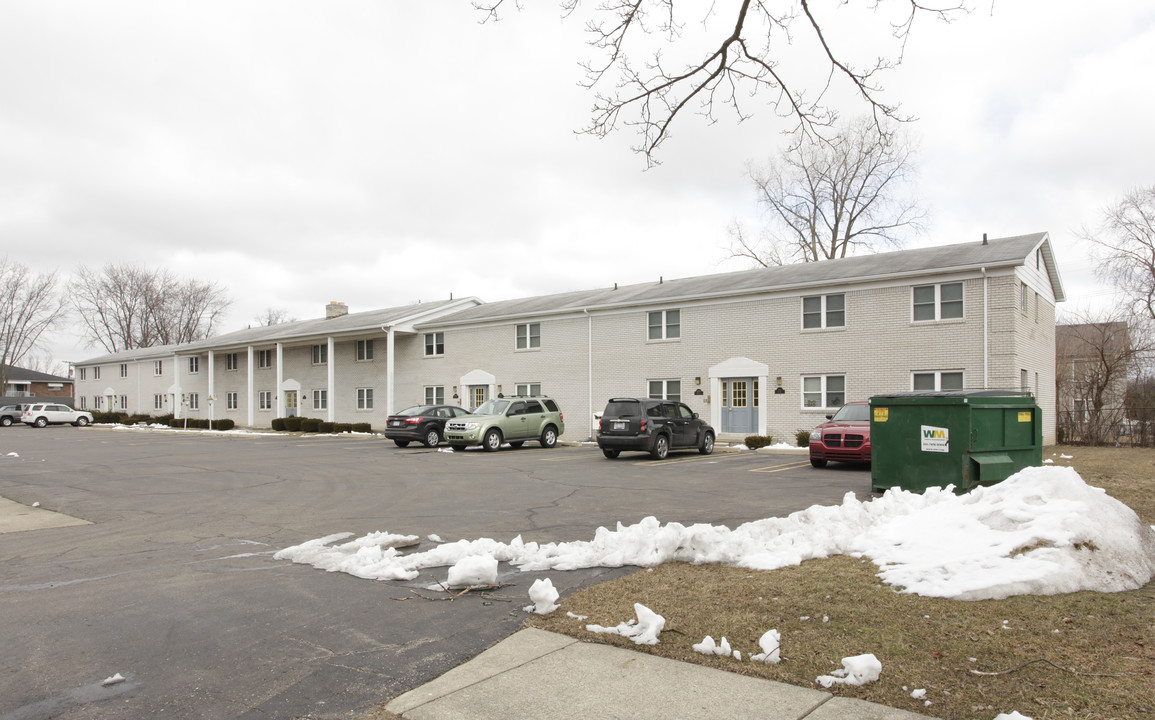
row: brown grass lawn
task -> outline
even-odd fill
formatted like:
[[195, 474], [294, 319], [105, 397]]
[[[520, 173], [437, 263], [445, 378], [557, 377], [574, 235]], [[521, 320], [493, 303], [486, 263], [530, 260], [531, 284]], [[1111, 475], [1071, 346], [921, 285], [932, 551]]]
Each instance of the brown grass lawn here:
[[[1034, 718], [1155, 719], [1155, 581], [1135, 591], [1111, 594], [1085, 592], [1054, 596], [1024, 596], [994, 601], [954, 601], [904, 594], [879, 582], [872, 562], [837, 556], [775, 571], [753, 571], [728, 567], [669, 564], [595, 586], [562, 599], [560, 611], [530, 618], [526, 624], [593, 642], [603, 642], [661, 656], [813, 688], [816, 677], [838, 668], [842, 657], [872, 652], [883, 662], [882, 680], [860, 688], [837, 686], [831, 692], [943, 718], [990, 720], [998, 713], [1015, 710]], [[1134, 509], [1146, 524], [1155, 524], [1155, 449], [1061, 447], [1045, 449], [1044, 457], [1075, 468], [1089, 484], [1099, 486]], [[634, 618], [633, 603], [639, 602], [667, 618], [660, 645], [636, 646], [627, 639], [585, 631], [586, 623], [613, 625]], [[724, 637], [745, 656], [760, 651], [756, 640], [771, 627], [781, 631], [783, 663], [772, 665], [697, 654], [689, 647], [706, 636]], [[930, 705], [909, 696], [915, 688], [925, 689]], [[567, 616], [566, 611], [589, 617], [583, 622]]]

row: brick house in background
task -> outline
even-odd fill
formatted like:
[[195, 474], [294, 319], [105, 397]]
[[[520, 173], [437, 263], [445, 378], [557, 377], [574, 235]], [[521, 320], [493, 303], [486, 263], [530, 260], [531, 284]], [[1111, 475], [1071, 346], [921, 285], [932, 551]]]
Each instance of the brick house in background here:
[[29, 403], [31, 398], [48, 399], [72, 403], [73, 393], [73, 382], [71, 378], [62, 377], [8, 365], [4, 365], [3, 370], [5, 385], [2, 389], [0, 401], [3, 405]]
[[565, 440], [583, 440], [595, 433], [595, 418], [611, 396], [678, 398], [709, 420], [721, 436], [768, 435], [792, 442], [795, 430], [808, 430], [843, 403], [881, 393], [912, 390], [999, 389], [1032, 391], [1042, 409], [1044, 441], [1055, 441], [1055, 305], [1065, 298], [1047, 233], [1029, 235], [686, 278], [485, 303], [475, 298], [348, 314], [341, 305], [326, 318], [244, 330], [185, 345], [122, 352], [76, 363], [78, 403], [89, 408], [233, 419], [240, 425], [268, 427], [273, 418], [297, 414], [344, 422], [367, 422], [379, 430], [390, 413], [410, 405], [445, 402], [471, 408], [494, 396], [542, 393], [557, 398], [566, 416]]

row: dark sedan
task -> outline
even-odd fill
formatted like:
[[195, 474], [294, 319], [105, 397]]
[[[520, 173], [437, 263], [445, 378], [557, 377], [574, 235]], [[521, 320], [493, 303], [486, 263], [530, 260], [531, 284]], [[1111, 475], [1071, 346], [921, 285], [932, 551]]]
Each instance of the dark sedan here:
[[421, 442], [427, 447], [432, 448], [437, 446], [442, 442], [445, 423], [450, 419], [471, 414], [468, 410], [457, 406], [447, 405], [420, 405], [408, 408], [388, 417], [385, 432], [386, 437], [393, 440], [398, 447], [406, 447], [413, 441]]

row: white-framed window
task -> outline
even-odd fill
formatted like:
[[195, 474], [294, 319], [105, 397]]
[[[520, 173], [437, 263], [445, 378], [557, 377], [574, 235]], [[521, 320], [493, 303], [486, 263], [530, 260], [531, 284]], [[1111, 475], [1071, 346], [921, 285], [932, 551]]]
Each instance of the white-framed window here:
[[1026, 283], [1022, 282], [1020, 285], [1020, 311], [1024, 314], [1026, 314], [1028, 310], [1028, 288]]
[[271, 410], [273, 406], [273, 395], [272, 391], [259, 391], [258, 396], [258, 409], [264, 411]]
[[520, 383], [516, 385], [516, 394], [519, 395], [531, 396], [541, 395], [541, 383]]
[[357, 410], [373, 410], [373, 388], [357, 388]]
[[165, 395], [161, 394], [154, 394], [154, 409], [158, 410], [162, 410], [164, 406], [165, 399]]
[[85, 396], [81, 396], [78, 398], [79, 404], [79, 409], [83, 410], [87, 410], [87, 399]]
[[830, 295], [802, 297], [802, 329], [820, 329], [840, 327], [845, 327], [845, 294], [834, 294]]
[[1026, 392], [1030, 391], [1029, 378], [1029, 372], [1025, 369], [1020, 369], [1020, 387], [1022, 391]]
[[327, 352], [328, 348], [327, 344], [318, 344], [312, 346], [312, 365], [323, 365], [327, 363]]
[[426, 386], [424, 389], [424, 401], [426, 405], [441, 405], [445, 403], [444, 386]]
[[226, 371], [234, 371], [238, 370], [239, 362], [238, 353], [228, 353], [225, 355], [226, 365]]
[[102, 407], [101, 396], [93, 396], [93, 408], [99, 411]]
[[373, 339], [356, 340], [356, 361], [370, 361], [374, 359], [374, 343]]
[[648, 380], [648, 397], [652, 399], [661, 399], [675, 401], [681, 401], [681, 381], [676, 379]]
[[199, 356], [191, 356], [187, 358], [188, 362], [188, 374], [199, 374]]
[[257, 350], [257, 368], [271, 368], [273, 363], [273, 355], [274, 351], [271, 349]]
[[163, 360], [155, 360], [154, 363], [154, 376], [159, 376], [163, 375]]
[[949, 319], [960, 319], [964, 317], [963, 282], [957, 282], [932, 285], [914, 286], [912, 290], [912, 318], [914, 322], [933, 321]]
[[323, 410], [327, 409], [327, 390], [321, 389], [315, 389], [313, 392], [313, 410]]
[[912, 391], [930, 391], [959, 390], [964, 389], [964, 373], [960, 370], [952, 370], [948, 371], [922, 371], [912, 373]]
[[187, 397], [189, 409], [194, 410], [199, 410], [199, 393], [189, 393]]
[[528, 323], [516, 325], [516, 349], [520, 350], [540, 348], [541, 343], [540, 334], [540, 323]]
[[226, 410], [237, 410], [239, 405], [238, 400], [238, 393], [234, 391], [230, 391], [226, 393]]
[[647, 314], [648, 319], [647, 340], [667, 340], [680, 338], [680, 310], [674, 310], [652, 311]]
[[101, 367], [97, 366], [93, 368], [93, 379], [95, 380], [99, 380], [100, 378], [100, 368]]
[[128, 378], [128, 364], [122, 363], [120, 366], [120, 378]]
[[82, 368], [78, 368], [78, 379], [82, 381], [88, 379], [86, 378], [87, 372], [87, 368], [80, 367]]
[[427, 357], [444, 355], [444, 332], [424, 333], [424, 355]]
[[119, 406], [121, 410], [128, 410], [128, 395], [119, 395]]
[[845, 404], [845, 375], [816, 375], [814, 376], [803, 376], [802, 381], [803, 392], [803, 408], [836, 408]]

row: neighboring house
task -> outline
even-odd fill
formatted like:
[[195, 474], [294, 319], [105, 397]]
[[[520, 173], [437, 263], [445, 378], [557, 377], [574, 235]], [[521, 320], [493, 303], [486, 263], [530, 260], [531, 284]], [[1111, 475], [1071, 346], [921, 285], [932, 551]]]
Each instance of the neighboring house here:
[[1100, 322], [1056, 326], [1056, 387], [1058, 423], [1064, 440], [1078, 440], [1097, 444], [1115, 441], [1115, 431], [1125, 418], [1125, 405], [1128, 371], [1134, 358], [1127, 322]]
[[487, 303], [470, 298], [245, 330], [193, 344], [120, 353], [76, 363], [79, 395], [127, 411], [234, 418], [240, 424], [267, 426], [274, 417], [296, 414], [381, 426], [388, 413], [411, 404], [448, 402], [471, 408], [494, 396], [544, 392], [558, 399], [565, 414], [568, 439], [587, 439], [606, 400], [617, 395], [679, 398], [727, 435], [769, 434], [792, 443], [795, 430], [811, 428], [844, 402], [888, 391], [966, 389], [1031, 390], [1044, 410], [1044, 439], [1054, 440], [1055, 304], [1065, 299], [1047, 233], [680, 279]]
[[29, 398], [44, 398], [67, 401], [70, 405], [73, 394], [73, 379], [9, 365], [4, 365], [2, 374], [5, 380], [0, 399], [4, 405], [30, 402]]

